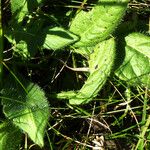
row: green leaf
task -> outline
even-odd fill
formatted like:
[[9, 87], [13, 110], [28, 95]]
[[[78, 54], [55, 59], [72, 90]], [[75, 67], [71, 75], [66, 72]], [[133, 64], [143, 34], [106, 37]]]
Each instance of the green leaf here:
[[12, 0], [10, 1], [11, 5], [11, 10], [13, 17], [14, 18], [18, 20], [18, 22], [22, 21], [26, 14], [28, 13], [27, 0]]
[[45, 40], [43, 46], [43, 48], [57, 50], [55, 49], [60, 49], [64, 47], [73, 43], [79, 39], [77, 36], [70, 32], [60, 27], [56, 27], [52, 28], [47, 27], [47, 29], [46, 27], [42, 33], [42, 34], [46, 35]]
[[34, 34], [24, 31], [20, 29], [16, 29], [15, 31], [7, 31], [7, 33], [5, 33], [5, 36], [8, 40], [13, 46], [12, 48], [13, 50], [13, 55], [17, 55], [18, 56], [24, 60], [29, 59], [29, 58], [34, 56], [36, 54], [38, 45], [37, 42], [37, 40], [34, 40], [36, 35], [37, 34]]
[[95, 47], [94, 51], [90, 56], [89, 64], [90, 74], [87, 80], [83, 86], [77, 94], [72, 98], [69, 101], [70, 104], [76, 105], [88, 103], [89, 101], [93, 100], [93, 98], [97, 96], [99, 91], [101, 90], [111, 72], [114, 63], [115, 55], [115, 42], [113, 38], [109, 39], [100, 43]]
[[72, 22], [70, 27], [70, 31], [80, 36], [80, 41], [76, 43], [75, 44], [76, 47], [87, 46], [92, 46], [104, 40], [109, 37], [112, 32], [113, 32], [121, 20], [121, 19], [123, 16], [127, 7], [128, 0], [99, 0], [95, 7], [90, 11], [89, 12], [81, 11], [76, 15], [74, 20]]
[[22, 41], [18, 41], [20, 42], [15, 45], [17, 46], [13, 48], [15, 53], [15, 54], [19, 54], [19, 56], [21, 56], [23, 60], [25, 58], [26, 59], [30, 57], [30, 54], [28, 50], [28, 46], [26, 42], [21, 40]]
[[1, 92], [3, 96], [2, 100], [3, 110], [4, 113], [6, 117], [12, 120], [15, 125], [16, 125], [25, 132], [28, 133], [29, 137], [37, 144], [42, 147], [44, 144], [43, 140], [44, 136], [44, 131], [48, 120], [49, 114], [49, 106], [43, 91], [39, 86], [30, 82], [23, 80], [22, 79], [22, 84], [24, 88], [16, 81], [16, 82], [9, 78], [6, 83], [5, 87], [3, 88]]
[[93, 50], [95, 46], [90, 46], [92, 47], [84, 47], [74, 48], [72, 51], [75, 53], [77, 53], [81, 55], [86, 58], [90, 58], [89, 57]]
[[18, 21], [16, 22], [21, 22], [24, 18], [25, 16], [31, 12], [35, 11], [38, 7], [39, 6], [41, 5], [43, 0], [31, 0], [33, 1], [29, 0], [10, 0], [11, 6], [11, 11], [13, 20], [14, 19]]
[[77, 36], [68, 31], [63, 29], [64, 28], [56, 27], [52, 28], [48, 27], [42, 30], [41, 27], [42, 29], [43, 20], [38, 20], [35, 22], [30, 24], [32, 25], [27, 28], [28, 29], [24, 29], [20, 26], [13, 31], [9, 31], [9, 30], [5, 32], [5, 36], [13, 45], [14, 55], [18, 55], [23, 59], [29, 59], [30, 57], [34, 57], [34, 56], [37, 52], [37, 50], [41, 48], [45, 49], [49, 49], [54, 50], [60, 49], [64, 47], [73, 43], [79, 39]]
[[44, 21], [46, 21], [42, 18], [37, 18], [35, 19], [31, 19], [29, 23], [24, 27], [19, 24], [12, 29], [6, 28], [5, 32], [5, 36], [8, 40], [13, 45], [12, 47], [14, 54], [25, 60], [31, 58], [29, 57], [34, 57], [34, 56], [41, 47], [42, 47], [45, 36], [41, 36], [40, 34], [43, 27]]
[[121, 66], [116, 70], [116, 74], [120, 79], [125, 81], [133, 86], [140, 85], [142, 85], [150, 87], [150, 37], [142, 34], [140, 33], [134, 33], [130, 34], [126, 37], [125, 38], [126, 43], [125, 50], [125, 57], [123, 62]]
[[21, 135], [22, 135], [20, 130], [16, 127], [10, 122], [4, 122], [0, 124], [0, 150], [18, 150], [19, 148], [19, 146], [21, 142]]

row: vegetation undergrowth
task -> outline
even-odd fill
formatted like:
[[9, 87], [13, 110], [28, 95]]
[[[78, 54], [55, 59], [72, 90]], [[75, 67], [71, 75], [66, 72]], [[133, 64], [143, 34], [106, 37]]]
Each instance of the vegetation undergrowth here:
[[150, 116], [149, 112], [150, 96], [150, 22], [149, 14], [150, 10], [150, 5], [148, 0], [143, 1], [115, 0], [69, 0], [65, 1], [57, 0], [0, 0], [0, 97], [1, 101], [0, 120], [0, 150], [56, 150], [83, 150], [87, 149], [100, 150], [150, 150]]

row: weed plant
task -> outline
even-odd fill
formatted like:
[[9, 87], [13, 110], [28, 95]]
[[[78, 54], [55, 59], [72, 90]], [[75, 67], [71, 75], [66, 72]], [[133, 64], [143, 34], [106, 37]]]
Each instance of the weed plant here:
[[133, 1], [123, 0], [64, 0], [0, 0], [0, 97], [1, 101], [0, 112], [0, 150], [95, 150], [150, 150], [150, 144], [150, 80], [150, 20], [149, 16], [150, 8], [150, 0], [144, 0]]

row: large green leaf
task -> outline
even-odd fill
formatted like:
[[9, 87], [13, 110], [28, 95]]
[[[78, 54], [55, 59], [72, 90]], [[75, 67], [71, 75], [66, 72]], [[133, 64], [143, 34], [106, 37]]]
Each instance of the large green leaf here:
[[21, 140], [21, 131], [10, 122], [4, 122], [0, 124], [0, 150], [18, 150], [19, 148], [19, 147]]
[[43, 91], [38, 85], [32, 83], [27, 81], [23, 81], [22, 83], [22, 87], [18, 82], [11, 80], [13, 79], [8, 79], [5, 86], [2, 90], [1, 92], [3, 96], [2, 100], [3, 110], [4, 113], [6, 117], [12, 120], [15, 125], [16, 125], [25, 132], [28, 133], [29, 137], [37, 144], [42, 147], [44, 144], [43, 140], [45, 128], [48, 120], [49, 114], [49, 106]]
[[89, 62], [89, 66], [90, 74], [88, 78], [85, 83], [79, 91], [72, 91], [62, 92], [57, 94], [51, 95], [54, 97], [60, 99], [69, 99], [69, 103], [74, 105], [78, 105], [87, 103], [92, 100], [92, 99], [98, 95], [98, 93], [102, 88], [111, 72], [113, 67], [115, 57], [115, 53], [116, 49], [115, 46], [115, 42], [114, 38], [110, 38], [112, 39], [106, 40], [96, 45], [93, 52], [90, 56]]
[[114, 63], [115, 55], [115, 42], [114, 38], [111, 38], [111, 39], [104, 41], [96, 45], [96, 46], [93, 53], [90, 56], [89, 64], [90, 74], [87, 80], [83, 86], [77, 94], [72, 98], [69, 101], [70, 104], [77, 105], [87, 103], [92, 100], [92, 99], [98, 95], [98, 93], [101, 89], [102, 88], [111, 72]]
[[75, 43], [75, 46], [79, 47], [82, 46], [92, 46], [96, 44], [110, 36], [111, 33], [113, 32], [123, 16], [127, 7], [128, 0], [99, 0], [95, 7], [90, 11], [89, 12], [81, 11], [76, 15], [72, 22], [70, 27], [70, 31], [80, 36], [81, 38], [79, 42]]
[[40, 48], [41, 44], [41, 42], [38, 42], [42, 39], [38, 39], [38, 35], [40, 31], [41, 33], [42, 26], [44, 22], [44, 19], [37, 16], [35, 17], [33, 14], [33, 12], [35, 12], [37, 8], [41, 6], [43, 2], [42, 1], [44, 0], [10, 0], [11, 6], [11, 12], [12, 14], [10, 22], [9, 21], [10, 26], [6, 26], [4, 32], [5, 37], [9, 40], [10, 43], [12, 43], [12, 47], [14, 54], [15, 55], [16, 55], [23, 59], [27, 59], [34, 56], [37, 52], [38, 48]]
[[79, 39], [78, 36], [77, 36], [66, 30], [60, 27], [55, 27], [53, 28], [49, 27], [42, 29], [42, 26], [43, 20], [37, 20], [37, 21], [30, 25], [32, 25], [33, 26], [29, 26], [26, 30], [21, 27], [16, 28], [14, 31], [7, 31], [5, 32], [5, 36], [13, 45], [14, 54], [17, 55], [19, 55], [21, 58], [26, 59], [32, 57], [36, 54], [37, 50], [41, 48], [46, 49], [55, 50], [60, 49], [64, 47], [73, 43]]
[[150, 87], [150, 37], [142, 34], [140, 33], [132, 33], [125, 37], [126, 44], [125, 49], [125, 57], [123, 62], [121, 66], [116, 70], [116, 74], [120, 79], [124, 80], [130, 84], [134, 86], [137, 85], [142, 85]]
[[43, 46], [43, 48], [52, 49], [54, 50], [63, 48], [64, 47], [75, 42], [76, 41], [80, 39], [77, 36], [70, 32], [60, 27], [48, 28], [50, 27], [46, 28], [45, 28], [42, 33], [45, 37], [46, 35], [45, 40]]

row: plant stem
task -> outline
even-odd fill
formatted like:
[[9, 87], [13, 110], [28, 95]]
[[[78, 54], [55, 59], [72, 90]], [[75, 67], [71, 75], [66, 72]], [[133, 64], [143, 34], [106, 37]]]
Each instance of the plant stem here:
[[2, 4], [1, 0], [0, 1], [0, 88], [2, 86], [2, 82], [3, 68], [3, 63], [2, 65], [3, 57], [3, 33], [2, 20]]
[[150, 115], [149, 115], [145, 124], [142, 129], [138, 142], [136, 146], [135, 150], [140, 150], [144, 148], [145, 147], [141, 147], [142, 144], [143, 146], [143, 140], [148, 128], [150, 124]]
[[[147, 123], [146, 121], [147, 113], [147, 100], [148, 102], [147, 92], [148, 92], [146, 88], [145, 95], [143, 98], [144, 100], [143, 106], [142, 121], [142, 125], [143, 123], [146, 124], [145, 123], [147, 124], [143, 126], [141, 128], [141, 135], [140, 133], [141, 137], [140, 135], [138, 143], [136, 147], [138, 150], [139, 148], [139, 150], [144, 148], [144, 144], [145, 138], [144, 137], [146, 133], [146, 131], [148, 128], [146, 125], [148, 125], [148, 127], [150, 123], [147, 119]], [[149, 118], [150, 120], [150, 115]]]

